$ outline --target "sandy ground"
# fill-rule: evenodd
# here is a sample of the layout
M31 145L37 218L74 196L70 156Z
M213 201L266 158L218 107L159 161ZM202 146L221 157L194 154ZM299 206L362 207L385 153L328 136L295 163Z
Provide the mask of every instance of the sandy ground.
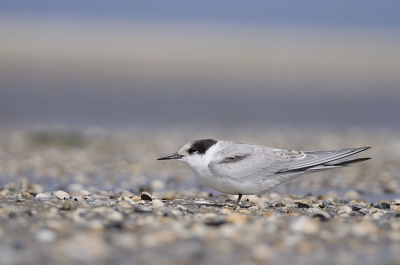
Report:
M111 129L91 128L83 129L34 127L26 129L1 129L0 135L0 264L110 264L263 264L267 263L294 264L394 264L400 262L398 250L400 246L400 170L398 162L400 158L400 141L395 132L355 130L342 131L314 130L302 130L287 128L246 128L231 130L215 128L179 128L139 129L135 128ZM304 176L276 188L266 195L246 197L237 211L231 210L236 196L222 194L203 186L183 163L155 161L162 155L176 151L189 140L210 138L249 142L286 149L308 150L371 146L363 155L373 159L347 168Z

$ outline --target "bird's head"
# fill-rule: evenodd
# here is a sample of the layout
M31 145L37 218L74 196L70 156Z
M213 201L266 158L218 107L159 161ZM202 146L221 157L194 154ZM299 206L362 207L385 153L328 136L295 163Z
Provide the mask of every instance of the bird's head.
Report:
M207 150L211 147L217 143L217 141L212 139L203 139L201 140L197 140L186 143L179 151L174 153L163 156L157 159L158 160L169 160L173 159L182 161L186 162L190 162L190 160L196 160L196 159L201 157L206 154Z

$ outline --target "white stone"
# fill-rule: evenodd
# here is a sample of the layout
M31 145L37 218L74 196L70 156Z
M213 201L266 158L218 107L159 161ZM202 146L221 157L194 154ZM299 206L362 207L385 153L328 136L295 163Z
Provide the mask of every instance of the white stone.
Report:
M62 200L69 199L70 199L70 194L67 193L67 192L59 190L59 191L54 192L53 195L57 197L57 198Z
M56 235L52 230L46 229L42 229L44 230L39 230L35 235L35 239L39 242L44 243L48 243L52 242L56 239Z
M155 199L151 202L153 206L155 208L161 207L165 205L162 201L158 199Z
M166 186L165 182L161 180L153 180L152 182L151 180L150 186L152 189L152 190L156 191L160 191L165 190Z
M244 200L246 200L250 203L256 203L260 201L260 198L258 196L254 195L249 195L245 196Z
M308 234L314 234L318 232L319 230L320 224L319 226L320 222L314 219L310 219L309 217L301 216L303 217L300 217L291 224L290 227L292 231L297 232Z
M113 222L119 222L123 220L123 216L122 213L121 213L117 211L111 211L105 215L107 219Z
M343 205L338 207L338 212L339 214L344 213L348 213L352 212L352 211L351 207L350 207L346 205Z
M68 189L71 193L71 191L75 191L75 192L83 189L83 185L79 183L73 183L69 185L68 184Z
M38 193L35 197L35 199L48 199L51 197L49 195L42 193Z
M359 199L360 197L360 196L359 192L358 192L354 190L349 190L349 191L345 193L344 197L351 200Z
M79 193L79 195L84 196L89 196L90 192L86 190L80 190Z

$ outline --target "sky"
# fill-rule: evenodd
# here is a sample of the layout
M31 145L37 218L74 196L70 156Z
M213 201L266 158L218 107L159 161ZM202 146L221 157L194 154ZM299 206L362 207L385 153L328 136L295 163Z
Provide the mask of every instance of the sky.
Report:
M379 27L391 27L395 28L400 26L400 20L399 15L400 5L399 1L372 1L366 0L344 1L318 1L314 0L296 1L252 1L244 3L243 1L203 1L199 2L185 1L106 1L97 0L81 1L48 1L11 1L1 0L0 5L1 13L14 13L37 14L57 16L87 17L106 19L136 19L159 20L194 20L217 21L226 21L234 23L265 23L288 24L308 24L332 26Z
M123 125L144 126L205 124L209 125L238 126L249 124L267 126L322 126L333 127L400 128L395 114L400 112L400 18L400 1L253 1L249 2L237 1L38 1L0 1L0 107L0 125L50 124L119 126Z

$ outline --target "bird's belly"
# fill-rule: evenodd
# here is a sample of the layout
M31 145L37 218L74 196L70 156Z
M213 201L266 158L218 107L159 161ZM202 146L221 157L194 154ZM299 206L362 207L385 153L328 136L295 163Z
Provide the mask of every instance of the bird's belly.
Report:
M217 178L211 174L199 174L198 172L194 171L196 177L205 185L211 188L224 193L230 194L234 194L236 195L240 193L244 195L256 194L260 194L266 192L264 191L260 181L238 181L234 179L226 178Z

